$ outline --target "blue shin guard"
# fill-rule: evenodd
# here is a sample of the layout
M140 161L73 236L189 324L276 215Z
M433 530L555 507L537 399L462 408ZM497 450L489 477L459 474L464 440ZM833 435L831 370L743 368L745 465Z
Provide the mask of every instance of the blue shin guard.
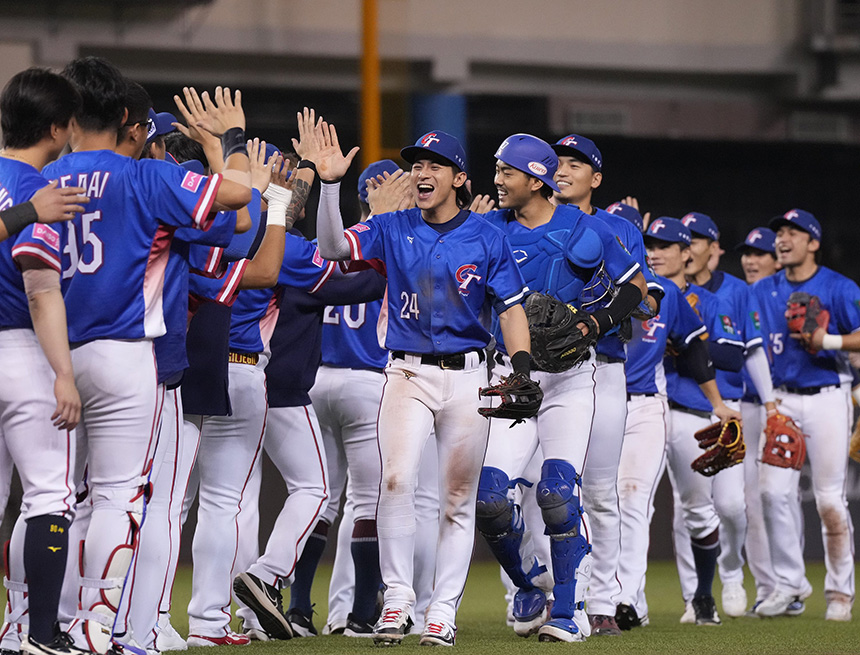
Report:
M587 583L586 576L590 577L591 547L581 530L582 510L579 495L581 480L574 467L564 460L548 459L543 463L540 481L537 488L537 499L546 527L546 533L552 539L550 544L554 582L554 601L551 617L573 619L575 611L583 611Z
M519 509L507 495L512 483L502 470L492 467L484 467L481 472L477 494L476 521L479 532L483 535L493 553L514 584L521 589L530 590L534 588L533 578L541 573L545 572L546 568L533 559L528 571L525 570L520 550L523 541L524 529L523 521Z

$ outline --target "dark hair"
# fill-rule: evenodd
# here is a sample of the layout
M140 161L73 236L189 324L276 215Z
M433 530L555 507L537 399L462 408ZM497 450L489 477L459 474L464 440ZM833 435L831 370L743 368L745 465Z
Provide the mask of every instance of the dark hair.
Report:
M549 185L544 182L539 190L542 197L548 199L553 196L554 191Z
M15 75L5 86L0 97L0 126L2 126L4 146L10 148L27 148L35 145L50 133L51 125L67 126L80 105L81 99L73 85L61 76L44 68L30 68Z
M206 170L210 166L202 146L180 132L176 131L167 134L164 138L165 149L171 155L180 163L191 160L197 160L201 162Z
M164 135L157 135L145 144L141 154L141 159L149 159L153 158L152 148L156 143L159 147L164 148L165 144Z
M472 201L472 195L465 183L461 186L456 188L456 201L459 208L464 209L469 207ZM461 171L456 167L451 167L454 168L455 175Z
M62 75L74 84L82 98L81 108L76 114L77 122L84 131L101 132L109 130L118 130L122 124L126 103L127 80L118 69L106 60L96 57L86 57L73 60L63 70Z
M125 124L119 129L119 137L122 138L127 127L140 123L145 125L149 117L149 111L152 107L152 100L145 88L138 83L126 78L125 107L128 111L128 115Z

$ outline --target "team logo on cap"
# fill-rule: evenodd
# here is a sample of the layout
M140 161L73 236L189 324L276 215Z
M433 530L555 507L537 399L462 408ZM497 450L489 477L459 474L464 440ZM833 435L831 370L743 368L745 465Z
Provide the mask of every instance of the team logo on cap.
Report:
M434 143L440 142L440 139L438 138L436 133L429 133L421 138L420 142L423 147L430 147Z
M480 281L483 277L475 274L477 266L473 264L460 266L455 273L455 278L460 284L458 288L460 294L464 296L469 296L469 285L473 280Z
M576 138L571 136L572 137L568 137L562 141L562 145L565 146L571 146L578 145Z
M790 220L794 219L799 218L799 213L795 210L790 210L783 215L786 220Z
M546 175L548 171L546 167L542 163L532 161L528 163L527 167L530 171L536 175L541 176Z
M653 222L649 228L649 233L656 234L661 229L666 227L666 224L660 219L658 219Z
M616 211L621 209L621 204L620 202L616 202L607 207L606 210L609 214L610 213L614 214Z
M692 223L696 222L696 217L692 214L686 214L681 220L682 224L687 227Z
M748 244L752 245L754 243L758 240L764 238L760 231L757 229L754 230L748 235L747 240Z
M152 138L155 134L157 128L155 124L155 121L150 120L148 124L147 139L148 140Z

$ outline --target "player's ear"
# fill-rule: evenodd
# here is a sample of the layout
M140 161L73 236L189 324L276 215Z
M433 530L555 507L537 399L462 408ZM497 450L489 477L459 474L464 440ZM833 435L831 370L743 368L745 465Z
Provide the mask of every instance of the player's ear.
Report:
M811 237L808 246L808 251L814 253L819 251L820 247L820 241Z
M454 188L458 188L463 186L466 182L468 178L466 174L462 171L455 171L453 179L453 184Z
M602 182L602 172L596 170L593 174L591 184L591 188L594 189L598 188Z

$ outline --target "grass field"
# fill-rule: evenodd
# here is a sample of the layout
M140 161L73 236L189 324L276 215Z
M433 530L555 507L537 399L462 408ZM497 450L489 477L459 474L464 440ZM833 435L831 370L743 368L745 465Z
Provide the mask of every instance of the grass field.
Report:
M568 644L539 643L534 636L527 640L517 637L505 624L505 603L497 566L488 562L478 562L472 566L466 592L458 616L457 652L462 654L525 655L573 649L584 652L673 654L677 653L714 654L765 654L832 655L860 653L860 617L849 623L824 622L825 602L823 596L824 567L822 563L811 563L807 572L816 592L807 602L806 612L798 617L763 620L750 618L729 619L725 616L721 627L703 627L679 624L679 619L683 609L676 569L672 562L655 562L650 565L647 588L651 624L615 638L593 637L584 643ZM283 642L255 643L242 649L242 653L280 655L286 653L332 655L342 653L375 651L371 641L337 636L321 636ZM173 624L183 635L187 633L187 618L184 613L190 594L190 570L181 570L174 593ZM320 631L327 617L327 592L330 567L321 567L313 592L316 612L314 622ZM397 652L418 652L418 636L409 636ZM754 595L749 574L746 578L748 595L752 599ZM720 589L718 582L715 591L719 606Z

